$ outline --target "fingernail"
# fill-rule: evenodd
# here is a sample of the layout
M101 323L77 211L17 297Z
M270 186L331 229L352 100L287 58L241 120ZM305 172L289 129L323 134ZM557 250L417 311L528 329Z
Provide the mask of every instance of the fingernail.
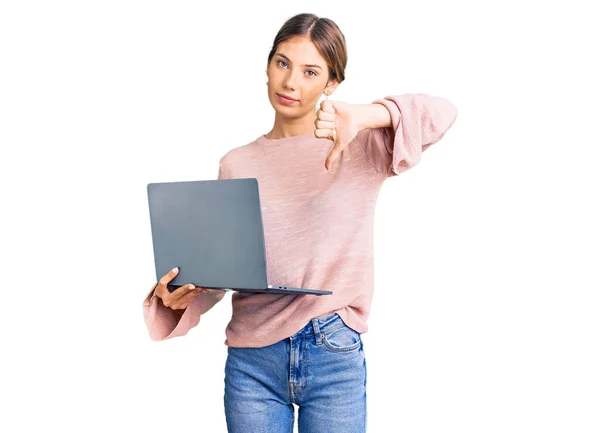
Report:
M179 271L178 267L176 267L172 269L172 272L177 273L178 273L178 269Z
M192 290L196 287L194 285L190 285L188 288L190 290Z

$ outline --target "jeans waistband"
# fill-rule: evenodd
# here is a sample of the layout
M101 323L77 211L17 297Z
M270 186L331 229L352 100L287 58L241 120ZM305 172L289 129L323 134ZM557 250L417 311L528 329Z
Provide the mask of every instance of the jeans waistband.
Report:
M322 333L331 331L346 326L340 316L336 313L331 314L320 318L313 318L306 326L291 337L292 338L306 336L306 337L316 335L314 336L320 337Z

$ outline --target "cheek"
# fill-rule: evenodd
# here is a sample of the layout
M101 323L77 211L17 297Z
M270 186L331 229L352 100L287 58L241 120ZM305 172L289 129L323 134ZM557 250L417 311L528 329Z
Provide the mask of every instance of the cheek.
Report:
M316 86L312 86L308 94L307 95L312 103L317 103L322 93L320 87Z

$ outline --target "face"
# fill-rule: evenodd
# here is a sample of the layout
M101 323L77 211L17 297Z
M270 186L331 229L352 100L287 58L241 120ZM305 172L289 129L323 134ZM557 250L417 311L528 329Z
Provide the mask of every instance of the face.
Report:
M268 82L268 95L270 102L276 111L287 117L300 117L310 111L314 112L314 108L325 89L333 91L338 83L334 80L328 81L329 72L327 63L319 53L313 42L306 36L298 36L281 43L267 68ZM279 94L293 99L291 100L283 99Z

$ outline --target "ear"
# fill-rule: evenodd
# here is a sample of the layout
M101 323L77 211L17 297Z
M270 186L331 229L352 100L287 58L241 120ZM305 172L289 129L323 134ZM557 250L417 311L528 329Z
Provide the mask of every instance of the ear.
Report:
M328 82L327 87L330 91L331 92L335 91L337 87L339 84L337 80L335 79L333 79Z

